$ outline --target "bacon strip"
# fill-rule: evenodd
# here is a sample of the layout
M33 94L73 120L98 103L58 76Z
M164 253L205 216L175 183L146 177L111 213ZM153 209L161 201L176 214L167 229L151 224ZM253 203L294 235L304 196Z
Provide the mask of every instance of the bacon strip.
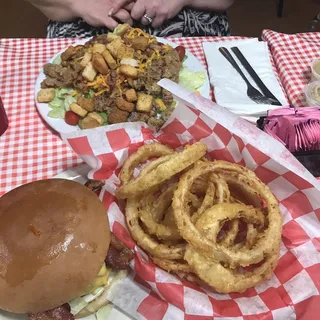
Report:
M117 270L122 269L127 269L129 266L130 261L134 258L134 253L128 248L118 239L112 234L111 235L111 243L105 261L106 265L112 268Z
M73 315L70 311L71 311L69 304L65 304L60 306L53 309L42 312L30 314L28 314L29 319L32 320L73 320L75 319Z

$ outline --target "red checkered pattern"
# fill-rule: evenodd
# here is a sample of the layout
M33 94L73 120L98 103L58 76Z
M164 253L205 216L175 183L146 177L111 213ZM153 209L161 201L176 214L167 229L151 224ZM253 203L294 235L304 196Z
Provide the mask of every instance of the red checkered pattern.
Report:
M66 169L80 164L82 160L67 146L61 140L59 135L51 130L41 119L36 109L34 101L34 85L41 68L49 59L62 49L75 42L78 39L0 39L0 95L3 101L9 120L9 127L5 134L0 138L0 196L6 192L22 184L36 180L49 178ZM202 41L218 41L232 39L240 39L241 37L222 38L218 37L209 37L205 38L175 38L170 40L184 46L194 54L206 68L205 57L202 48Z
M289 100L292 105L296 107L301 107L306 106L306 103L304 95L304 88L310 80L311 73L310 69L310 65L313 59L319 58L320 46L320 33L304 33L291 35L279 33L269 30L264 30L262 35L263 40L267 41L277 68L278 74L287 94Z
M265 154L268 148L276 153L284 147L273 140L267 135L219 106L214 107L210 101L193 94L194 100L200 111L179 103L164 130L155 136L145 127L129 123L122 127L106 127L95 130L65 135L65 139L94 169L92 177L108 179L101 197L107 209L112 231L138 253L133 264L133 276L118 287L119 294L111 299L120 308L137 317L151 320L180 319L204 320L211 319L278 320L289 319L306 320L318 318L320 280L320 191L311 183L303 168L298 167L294 157L287 154L277 156ZM179 279L154 266L146 254L134 244L126 227L124 213L114 196L118 182L117 173L124 160L143 143L149 143L152 139L170 145L175 148L194 141L204 141L208 147L208 153L212 159L222 159L245 165L256 173L271 189L279 201L284 220L281 249L279 262L271 279L241 294L219 294ZM113 139L114 131L120 136L125 137L119 143ZM129 301L125 297L127 290L135 297ZM307 179L302 178L293 172L298 172ZM293 171L288 170L288 166L295 166ZM270 145L261 145L261 140Z

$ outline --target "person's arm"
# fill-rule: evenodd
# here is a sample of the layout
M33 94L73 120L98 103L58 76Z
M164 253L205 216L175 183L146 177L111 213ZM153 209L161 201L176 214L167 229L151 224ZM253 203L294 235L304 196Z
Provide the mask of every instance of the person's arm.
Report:
M60 21L70 21L76 18L82 18L89 24L93 26L105 26L110 29L114 29L118 25L118 21L131 24L132 22L129 12L125 9L121 9L112 17L108 16L108 13L113 5L113 0L90 0L92 1L84 0L30 0L28 1L37 8L51 20Z
M42 12L45 16L52 20L59 21L69 21L74 19L77 18L77 17L72 7L72 1L68 0L29 0L29 2Z
M143 18L145 14L151 19L151 23L152 27L156 28L161 26L167 20L172 18L177 15L180 10L185 7L191 7L199 9L205 11L223 11L230 7L234 1L234 0L164 0L135 0L134 4L131 11L131 16L133 19L139 21L140 19L142 23L146 24L149 22ZM109 16L115 16L128 2L133 0L114 0L113 7L109 12Z

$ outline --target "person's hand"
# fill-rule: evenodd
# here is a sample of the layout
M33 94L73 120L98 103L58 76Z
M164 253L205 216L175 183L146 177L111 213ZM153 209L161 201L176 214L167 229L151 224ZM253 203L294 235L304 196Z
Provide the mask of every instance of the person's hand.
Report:
M71 0L71 6L75 16L83 18L86 22L92 26L105 26L110 29L114 29L118 24L118 22L132 24L132 19L127 9L131 10L132 4L129 3L133 1L131 0L126 2L127 6L121 7L112 17L108 14L114 5L114 0L93 0L89 1L85 0Z
M189 4L189 0L173 0L169 1L165 0L136 0L130 12L132 19L139 21L140 19L143 24L147 25L151 23L152 27L156 28L161 26L164 22L176 16L181 10L185 6ZM115 0L113 4L113 8L110 12L110 17L115 17L122 8L133 0ZM152 19L152 22L145 18L144 15Z

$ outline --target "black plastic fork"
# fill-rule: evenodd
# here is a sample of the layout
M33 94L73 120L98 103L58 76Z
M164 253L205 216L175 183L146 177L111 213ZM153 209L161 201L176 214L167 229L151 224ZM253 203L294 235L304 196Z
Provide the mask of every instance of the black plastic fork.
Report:
M219 50L221 53L229 62L236 70L247 84L247 94L250 99L259 104L271 104L271 103L268 97L264 96L260 91L253 87L236 62L227 48L223 47L220 47Z

